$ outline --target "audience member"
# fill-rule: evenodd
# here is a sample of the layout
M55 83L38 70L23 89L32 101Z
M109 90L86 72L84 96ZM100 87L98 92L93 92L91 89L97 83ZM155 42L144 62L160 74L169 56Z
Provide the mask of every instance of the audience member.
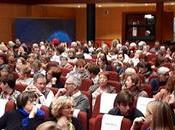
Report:
M37 97L37 95L33 92L31 91L27 91L22 93L17 97L17 110L13 110L4 114L0 119L0 129L11 130L35 130L36 127L44 121L44 116L45 114L42 110L38 109L36 105L35 104Z
M45 105L49 107L51 104L54 97L54 95L52 91L48 88L46 86L46 79L45 75L44 75L40 73L36 73L33 78L33 85L29 85L26 89L27 90L35 91L37 92L39 96L38 101L39 104Z
M126 118L130 119L132 121L137 117L141 117L143 116L142 112L138 110L135 106L134 96L133 95L130 91L126 90L121 90L117 95L114 102L114 108L112 108L109 112L109 114L116 115L124 116Z
M64 95L72 97L72 98L74 101L74 108L79 109L82 111L89 112L90 106L88 98L83 94L82 93L79 89L79 88L81 84L81 80L77 77L73 76L69 76L71 77L68 77L65 83L64 89L60 89L56 95L57 96Z
M147 109L147 113L146 111L145 117L140 117L135 119L132 126L130 130L138 130L144 122L145 123L148 125L148 130L173 130L173 114L170 107L166 102L158 101L153 101L149 103L148 102Z
M73 99L70 97L65 96L61 96L56 98L55 99L52 104L51 108L51 112L54 118L53 121L54 119L57 123L57 127L61 130L82 130L82 125L78 119L73 117Z
M8 76L4 79L5 78L0 78L0 90L1 88L0 95L1 100L2 99L6 99L10 101L12 101L16 103L16 100L17 96L21 93L19 91L15 90L15 80L12 76Z

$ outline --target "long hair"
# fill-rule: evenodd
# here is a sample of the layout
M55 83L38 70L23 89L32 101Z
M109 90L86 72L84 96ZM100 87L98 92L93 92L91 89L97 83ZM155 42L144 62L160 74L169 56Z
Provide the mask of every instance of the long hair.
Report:
M151 130L173 130L173 118L172 114L173 115L172 111L170 107L166 102L158 101L154 101L150 103L153 105L152 118L151 126Z

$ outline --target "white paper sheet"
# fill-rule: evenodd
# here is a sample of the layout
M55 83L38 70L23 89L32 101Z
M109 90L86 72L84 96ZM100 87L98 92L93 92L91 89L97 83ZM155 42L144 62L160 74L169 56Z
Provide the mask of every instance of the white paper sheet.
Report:
M114 101L117 95L115 92L115 94L111 93L104 93L101 95L100 108L100 113L108 113L110 109L114 108L113 107Z
M74 109L73 113L73 117L77 118L80 111L79 109Z
M137 106L135 107L139 110L144 114L146 113L146 109L147 105L150 101L154 101L156 99L152 98L140 97L139 97L137 101Z
M121 129L121 125L123 118L123 116L119 116L106 114L104 115L103 116L102 121L101 130L120 130Z
M1 105L0 110L0 117L4 115L3 114L5 113L5 108L8 101L9 100L4 99L0 99L0 105L1 103L0 107Z

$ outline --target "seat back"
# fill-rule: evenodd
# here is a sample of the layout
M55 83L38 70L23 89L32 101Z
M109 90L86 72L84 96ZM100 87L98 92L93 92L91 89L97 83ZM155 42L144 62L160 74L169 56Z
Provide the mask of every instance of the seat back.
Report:
M88 91L90 86L93 84L93 81L89 79L82 79L82 82L79 89L81 91Z
M104 71L104 73L108 78L108 80L116 81L119 82L120 78L119 79L119 74L117 72L113 71Z
M88 127L87 129L88 125L88 116L86 112L82 111L79 110L81 109L74 109L73 113L73 117L78 119L81 123L83 128L83 130L88 130Z
M101 95L98 95L96 99L94 107L92 111L92 117L96 117L100 112L100 107Z
M60 82L64 85L67 78L63 76L60 77Z
M45 116L44 117L46 121L50 116L50 111L49 107L48 107L44 105L43 105L39 108L45 112Z
M80 111L78 115L78 119L80 120L83 127L83 130L88 130L88 117L86 116L88 116L86 112Z
M16 84L15 86L15 90L19 90L17 91L22 92L26 89L27 86L20 84Z
M92 95L87 91L81 91L86 97L87 95L88 101L89 99L90 109L88 114L88 118L90 118L92 114Z
M16 109L16 104L14 102L10 101L9 100L6 104L5 108L5 112L6 112Z
M61 72L62 77L63 76L64 76L68 75L66 74L69 73L71 70L64 68L60 68Z
M114 87L115 87L116 91L116 93L120 92L121 90L121 84L118 82L112 80L108 80L108 84Z

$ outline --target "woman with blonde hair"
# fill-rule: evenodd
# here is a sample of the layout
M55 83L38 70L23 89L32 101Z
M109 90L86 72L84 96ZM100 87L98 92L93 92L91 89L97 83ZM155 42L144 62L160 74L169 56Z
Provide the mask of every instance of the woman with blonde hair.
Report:
M73 117L73 109L74 111L73 104L73 99L71 97L65 96L61 96L56 98L55 99L52 104L51 108L51 112L54 118L54 119L57 123L58 128L62 130L82 130L82 125L81 125L79 120L78 119Z
M146 112L145 117L144 119L144 117L140 117L135 119L132 126L130 130L137 130L141 125L142 125L142 128L142 129L146 128L146 130L173 130L173 113L170 107L166 102L159 101L155 100L157 101L152 101L148 103ZM143 125L141 124L145 123L143 124L145 125Z

